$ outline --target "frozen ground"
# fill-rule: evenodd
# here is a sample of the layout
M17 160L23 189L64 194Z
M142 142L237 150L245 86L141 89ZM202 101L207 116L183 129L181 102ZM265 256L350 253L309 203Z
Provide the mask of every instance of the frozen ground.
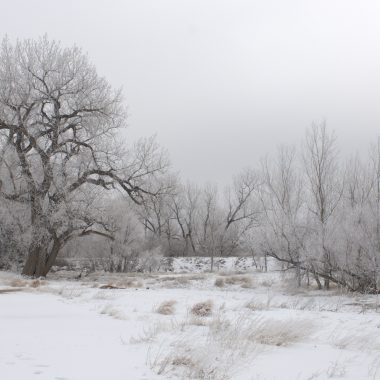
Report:
M78 281L60 278L57 273L46 281L27 281L13 274L0 272L0 380L48 379L53 380L100 380L209 379L258 380L296 380L349 379L353 380L380 379L380 313L375 296L350 295L337 289L328 292L293 288L289 279L278 273L223 274L206 274L115 275L93 274Z

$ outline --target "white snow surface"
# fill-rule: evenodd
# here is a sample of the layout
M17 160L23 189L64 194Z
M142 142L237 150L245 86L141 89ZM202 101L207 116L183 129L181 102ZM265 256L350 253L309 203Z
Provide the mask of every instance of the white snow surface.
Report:
M201 379L266 380L292 380L333 379L368 380L380 379L380 310L377 297L348 294L337 288L329 292L303 288L299 290L293 286L288 274L251 272L243 275L224 273L129 275L96 273L78 281L61 279L54 275L43 281L25 280L15 274L0 272L0 380L7 380L107 380ZM211 315L193 315L192 308L197 302L207 302L211 305ZM167 312L159 313L159 306L169 301ZM111 289L99 289L103 285L110 285Z

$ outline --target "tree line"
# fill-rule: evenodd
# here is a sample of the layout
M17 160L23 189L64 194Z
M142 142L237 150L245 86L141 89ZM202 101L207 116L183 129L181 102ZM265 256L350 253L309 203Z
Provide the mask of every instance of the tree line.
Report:
M266 157L254 167L242 170L225 189L212 184L201 186L183 182L170 166L167 152L158 145L154 138L144 138L133 144L127 144L120 135L126 125L126 110L121 91L113 89L105 79L99 76L86 55L78 47L66 48L46 37L37 40L25 40L14 43L3 39L0 52L0 263L4 269L21 262L23 275L46 276L60 254L89 252L117 257L115 270L127 271L132 257L162 255L168 256L211 256L211 271L215 257L241 255L273 257L294 269L299 284L305 279L313 279L319 287L328 289L331 282L355 291L378 293L380 285L379 271L380 239L380 145L369 147L366 158L357 156L344 160L339 156L336 138L324 123L314 124L308 129L301 147L280 147L275 155Z

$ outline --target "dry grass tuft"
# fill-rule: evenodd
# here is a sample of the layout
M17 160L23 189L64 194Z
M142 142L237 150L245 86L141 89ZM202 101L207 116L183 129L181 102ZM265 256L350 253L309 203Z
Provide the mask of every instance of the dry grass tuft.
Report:
M180 325L175 321L172 320L168 322L164 322L160 321L153 324L145 328L136 336L132 336L130 339L130 343L133 344L148 343L152 343L157 337L159 335L163 333L171 332L174 330L178 330Z
M248 301L244 306L249 309L253 311L258 311L269 310L270 308L270 303L271 301L269 297L266 302L260 302L253 300Z
M175 310L174 304L175 306L176 302L175 300L171 300L169 301L165 301L160 304L156 310L157 313L164 315L170 315L174 314Z
M252 278L244 275L234 275L232 276L226 276L224 280L225 284L230 285L239 285L243 288L252 288Z
M15 287L26 287L28 283L28 281L20 279L14 279L9 282L9 284L10 286Z
M124 312L123 311L116 308L111 305L106 305L100 312L100 314L107 315L114 318L115 319L123 320L127 320L128 318Z
M223 287L225 286L225 282L224 279L219 277L219 278L216 279L214 285L217 287Z
M43 286L43 281L41 281L37 279L36 280L32 280L29 284L29 286L33 288L37 288L41 286L42 284Z
M212 313L213 308L213 304L211 300L206 301L202 302L201 302L194 305L193 306L191 309L191 313L195 316L200 317L207 317L211 315Z
M175 366L194 367L195 365L195 364L191 358L187 356L177 356L172 359L172 363L171 364Z

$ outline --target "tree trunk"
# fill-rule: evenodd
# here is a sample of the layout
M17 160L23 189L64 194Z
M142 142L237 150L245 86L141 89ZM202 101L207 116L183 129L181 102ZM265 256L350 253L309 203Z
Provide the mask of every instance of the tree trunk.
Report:
M53 241L45 228L41 227L41 223L33 227L32 240L29 248L29 252L21 274L26 276L37 277L46 276L55 262L58 254L62 246L60 241L57 239Z
M296 266L296 272L297 286L300 287L301 287L301 272L300 263L298 262Z
M32 243L25 263L22 272L23 275L28 276L35 277L46 276L46 269L45 271L46 264L46 247L42 244Z
M28 276L35 277L46 276L46 271L47 255L49 247L49 243L51 242L51 236L48 231L46 225L46 220L44 219L42 206L43 202L43 197L39 198L34 193L31 210L31 224L32 226L31 241L29 246L28 255L21 274Z
M314 277L317 283L318 289L320 290L322 289L322 285L321 283L318 275L314 273Z
M55 262L59 252L62 246L60 241L59 240L55 240L53 246L47 259L43 276L46 276Z
M214 250L212 250L211 255L211 266L210 271L213 272L214 266Z

